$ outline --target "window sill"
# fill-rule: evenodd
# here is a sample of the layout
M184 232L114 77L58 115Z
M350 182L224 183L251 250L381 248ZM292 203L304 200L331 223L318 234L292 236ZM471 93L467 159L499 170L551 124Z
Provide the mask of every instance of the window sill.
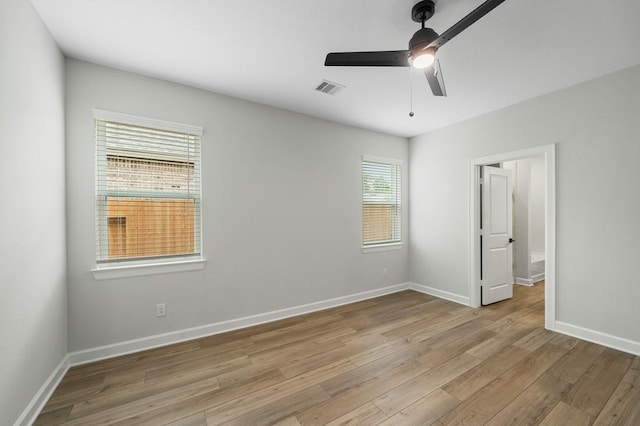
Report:
M398 242L396 243L392 243L380 244L364 246L362 248L362 252L365 253L379 252L383 251L398 250L403 248L404 244L403 242Z
M196 259L194 260L186 260L170 261L159 263L155 263L139 264L99 266L91 270L95 281L125 278L152 275L191 271L202 270L206 263L206 259Z

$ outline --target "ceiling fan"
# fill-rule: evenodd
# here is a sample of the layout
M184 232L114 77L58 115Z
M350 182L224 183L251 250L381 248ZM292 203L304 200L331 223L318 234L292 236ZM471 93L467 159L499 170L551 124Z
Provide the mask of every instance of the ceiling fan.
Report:
M411 14L413 21L421 23L422 28L415 33L409 42L409 50L387 51L345 52L336 52L327 54L324 66L395 67L407 67L412 66L418 69L423 69L434 96L447 96L438 60L435 55L438 49L506 0L487 0L439 36L432 28L425 28L425 22L434 15L435 7L434 0L422 0L413 6Z

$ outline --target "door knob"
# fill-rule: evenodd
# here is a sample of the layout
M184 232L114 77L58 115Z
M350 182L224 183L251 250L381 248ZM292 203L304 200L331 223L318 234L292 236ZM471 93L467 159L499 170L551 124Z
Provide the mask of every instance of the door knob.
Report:
M512 243L515 241L513 238L509 238L509 241L507 242Z

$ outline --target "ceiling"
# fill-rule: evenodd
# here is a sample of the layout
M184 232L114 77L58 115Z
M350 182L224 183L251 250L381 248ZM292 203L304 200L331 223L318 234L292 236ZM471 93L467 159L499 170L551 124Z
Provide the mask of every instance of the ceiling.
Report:
M324 67L324 57L333 51L403 50L419 25L410 19L410 10L417 0L243 0L31 0L66 56L185 84L224 94L355 126L407 137L417 135L621 69L640 63L640 3L636 0L507 0L437 52L449 97L434 97L421 72L413 72L413 85L409 68L360 68ZM436 0L436 13L426 24L440 34L480 4L483 0ZM313 90L324 79L344 85L345 89L333 96ZM412 108L416 116L408 117Z

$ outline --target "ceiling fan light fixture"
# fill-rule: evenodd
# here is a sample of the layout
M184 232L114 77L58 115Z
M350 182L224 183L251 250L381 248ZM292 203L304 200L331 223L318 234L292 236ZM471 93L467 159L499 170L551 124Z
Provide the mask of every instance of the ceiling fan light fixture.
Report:
M435 60L435 48L427 48L425 49L420 49L416 51L412 51L410 55L410 62L413 67L417 69L424 69L432 65Z
M411 55L411 64L414 68L419 69L424 69L432 65L435 60L435 52L425 51L419 53L415 56Z

